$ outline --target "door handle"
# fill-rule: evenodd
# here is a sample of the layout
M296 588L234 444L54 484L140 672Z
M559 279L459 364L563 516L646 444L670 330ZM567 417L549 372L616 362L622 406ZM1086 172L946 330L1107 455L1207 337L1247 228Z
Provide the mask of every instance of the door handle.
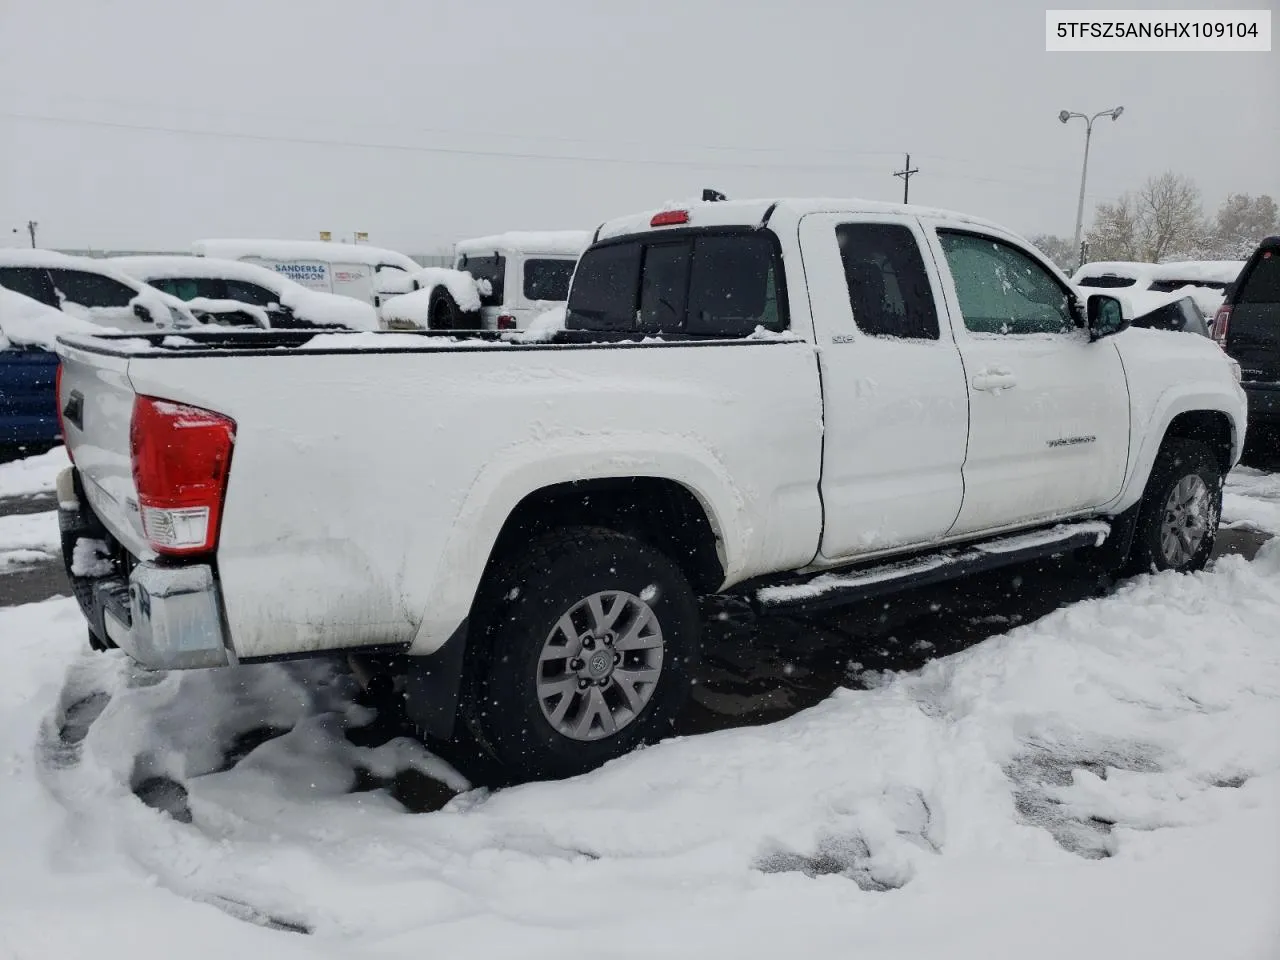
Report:
M975 390L997 393L1003 390L1011 388L1017 385L1017 379L1009 369L1000 367L992 367L981 371L973 376L972 385Z

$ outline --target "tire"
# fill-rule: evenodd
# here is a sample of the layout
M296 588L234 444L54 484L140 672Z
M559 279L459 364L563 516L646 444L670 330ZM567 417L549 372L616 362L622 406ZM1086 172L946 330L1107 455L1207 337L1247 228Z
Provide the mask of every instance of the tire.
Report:
M700 652L700 627L695 596L681 571L667 556L635 538L603 528L574 527L539 537L491 573L478 597L471 660L463 689L462 715L479 742L504 768L522 780L574 776L666 735L687 698Z
M1224 478L1217 460L1203 443L1179 438L1167 438L1159 451L1141 501L1130 557L1129 573L1169 571L1190 572L1203 569L1212 553L1220 519Z
M480 328L480 316L478 312L464 312L448 290L439 286L432 294L428 312L428 330L471 330Z

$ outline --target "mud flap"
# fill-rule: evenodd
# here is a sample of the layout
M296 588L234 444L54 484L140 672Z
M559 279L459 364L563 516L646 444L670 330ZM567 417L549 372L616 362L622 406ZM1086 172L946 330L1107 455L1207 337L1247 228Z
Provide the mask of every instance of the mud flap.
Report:
M433 654L403 658L403 695L406 715L421 731L432 737L442 740L451 739L455 725L468 631L468 620L464 619L445 643Z

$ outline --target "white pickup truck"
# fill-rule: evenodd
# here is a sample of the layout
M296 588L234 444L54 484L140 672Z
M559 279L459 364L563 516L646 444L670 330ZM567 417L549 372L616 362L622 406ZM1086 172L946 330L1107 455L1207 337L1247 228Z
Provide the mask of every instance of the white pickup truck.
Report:
M1237 370L1207 338L1129 328L1117 298L1081 294L1026 241L990 223L944 212L856 200L697 203L603 224L574 274L564 329L542 343L518 333L250 333L62 338L59 407L73 466L58 482L65 555L96 646L119 646L149 668L202 667L341 652L394 673L410 714L427 732L448 736L456 716L497 759L522 777L571 775L664 734L685 699L699 655L698 596L734 593L764 610L831 605L1042 556L1089 548L1114 568L1190 571L1206 564L1217 528L1223 477L1241 456L1246 410Z

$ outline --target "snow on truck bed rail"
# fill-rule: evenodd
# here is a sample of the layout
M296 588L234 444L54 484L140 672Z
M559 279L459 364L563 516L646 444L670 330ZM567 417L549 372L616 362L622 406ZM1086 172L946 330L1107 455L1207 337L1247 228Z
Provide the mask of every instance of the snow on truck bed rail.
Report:
M0 674L0 756L5 759L0 867L0 931L12 955L57 959L95 955L103 942L127 942L129 956L422 957L424 943L438 957L566 957L589 943L604 957L856 957L860 960L1155 958L1174 960L1275 957L1280 879L1280 673L1280 543L1269 544L1252 564L1229 556L1206 574L1145 576L912 672L886 676L870 689L839 689L821 704L775 724L669 740L571 780L463 793L436 812L410 816L386 790L353 791L396 770L417 771L447 795L462 785L450 769L408 739L373 749L352 746L342 728L369 722L348 678L323 661L160 674L133 669L122 655L86 652L82 617L69 598L0 611L7 666ZM171 817L134 796L144 782L169 784Z

